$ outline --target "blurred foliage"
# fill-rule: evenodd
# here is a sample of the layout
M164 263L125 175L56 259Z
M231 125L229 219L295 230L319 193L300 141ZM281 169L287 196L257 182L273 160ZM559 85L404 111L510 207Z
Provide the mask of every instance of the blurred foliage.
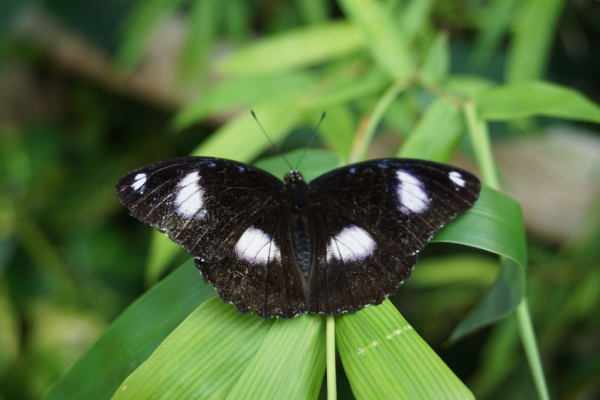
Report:
M183 336L199 322L185 317L203 313L202 302L212 294L193 285L198 275L183 266L168 275L122 314L124 309L187 257L157 233L127 216L115 197L113 185L123 173L156 160L189 154L217 156L252 162L274 153L245 110L254 109L272 138L287 151L304 146L322 109L328 112L314 148L302 165L306 176L367 156L415 156L447 163L456 151L475 159L478 144L469 140L465 104L474 104L473 118L482 123L492 120L504 122L492 135L495 140L538 131L558 118L600 123L599 40L600 3L589 0L477 0L468 2L421 0L341 0L337 2L310 0L230 0L226 7L212 0L3 0L0 7L0 103L0 125L0 308L0 399L38 399L103 332L102 337L61 383L63 389L97 384L88 377L101 365L132 382L143 382L143 371L154 367L144 360L178 326L174 334ZM404 316L478 399L532 398L537 395L512 317L451 344L445 342L497 280L499 261L476 249L439 244L426 248L413 277L393 300ZM596 307L600 300L600 210L594 209L578 233L563 243L543 243L530 236L528 247L527 295L552 398L599 398L599 320ZM171 93L198 92L194 100L167 110L155 107L165 99L132 100L125 81L119 94L88 77L72 74L56 65L52 50L19 33L23 19L40 10L78 37L109 56L119 74L136 73L167 22L174 20L185 28ZM371 395L348 383L340 364L338 376L339 398ZM262 158L256 165L274 171L282 168L276 158ZM140 336L120 338L119 333L137 328ZM115 390L107 385L97 398L110 398ZM275 330L264 330L274 338L272 351L280 351ZM354 383L360 373L344 362ZM171 317L148 325L149 318ZM244 378L253 381L248 368Z

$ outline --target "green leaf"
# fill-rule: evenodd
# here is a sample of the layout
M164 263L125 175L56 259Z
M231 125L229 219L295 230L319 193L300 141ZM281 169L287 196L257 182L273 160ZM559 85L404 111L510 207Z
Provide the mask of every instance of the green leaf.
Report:
M145 51L152 32L156 29L159 24L168 14L172 13L183 0L146 0L144 1L138 1L129 16L125 24L125 31L123 41L117 55L117 64L126 70L132 69Z
M354 139L356 127L357 123L353 114L348 106L342 105L334 108L327 108L327 116L320 128L319 135L346 163L350 154L352 143Z
M63 377L52 386L45 396L46 400L59 399L86 400L110 398L123 380L148 358L164 339L195 309L207 299L215 295L214 289L210 285L204 284L192 261L188 261L179 268L137 300L104 332L100 338L70 369Z
M324 351L324 319L319 316L303 316L288 320L263 319L251 314L242 315L232 306L215 297L196 309L159 347L147 361L123 382L112 399L167 398L313 398L318 394L324 372L325 358Z
M513 18L515 8L519 0L495 0L491 5L482 9L477 19L478 27L480 33L477 37L477 41L472 56L474 62L479 66L483 66L490 58L495 49L499 46Z
M474 98L483 91L495 87L496 83L486 78L475 75L450 75L443 83L443 87L451 92L471 99Z
M522 10L515 20L511 44L509 50L505 73L506 81L512 83L528 81L542 78L547 62L550 48L555 36L557 22L564 5L564 0L528 0L521 3Z
M456 340L473 331L503 318L514 310L524 295L526 256L525 237L520 204L511 198L483 185L479 199L471 209L435 235L431 242L443 242L461 244L485 250L500 255L506 259L502 266L501 272L494 284L481 301L471 312L456 328L451 336L451 340Z
M575 90L544 82L524 82L492 89L481 92L476 99L480 118L490 120L507 120L539 115L561 118L587 121L600 123L600 108Z
M302 73L282 73L265 75L236 77L224 80L215 86L205 91L191 104L179 112L175 117L172 124L176 129L182 129L200 121L213 114L243 108L251 107L260 102L280 100L286 101L308 93L315 84L309 74Z
M329 18L330 11L330 7L329 3L321 0L296 0L297 6L304 19L309 23L314 24L321 23L325 21Z
M182 252L182 249L180 245L170 240L167 235L155 229L152 229L148 258L145 270L145 282L148 287L152 285L158 281L165 270L170 263L178 253Z
M357 52L364 48L364 39L360 32L351 25L345 22L331 22L288 31L284 33L276 34L235 52L218 64L219 72L230 75L244 75L259 74L295 70L338 59Z
M404 11L401 16L401 20L399 24L402 32L406 37L407 41L411 41L419 32L423 30L426 24L429 20L433 5L433 0L411 0Z
M422 288L433 288L448 287L456 285L460 285L461 288L465 286L489 287L494 281L498 274L498 264L497 259L480 255L466 254L430 258L426 258L418 263L418 268L412 273L411 278L406 282L407 287Z
M179 65L181 83L188 85L188 81L197 82L202 82L207 70L208 61L214 42L218 24L221 15L218 0L196 0L192 3L188 18L188 23L189 29L183 49L181 53Z
M322 150L310 150L309 148L299 168L304 176L305 181L310 181L324 173L342 166L342 160L338 155ZM283 178L284 174L289 172L289 168L280 155L262 159L255 163L256 166L278 177ZM304 152L304 148L283 154L294 167Z
M248 163L272 146L252 117L249 112L239 115L221 127L191 153L192 156L205 156L227 158ZM300 111L294 105L282 101L265 103L257 106L254 110L262 125L274 142L281 140L294 128L298 126L301 116Z
M455 151L465 131L465 127L460 109L445 99L440 98L433 103L427 110L398 153L398 157L409 158L417 158L440 162L447 162Z
M363 34L366 39L370 51L373 57L386 72L394 79L406 79L413 71L413 67L412 60L403 36L388 13L386 13L384 7L378 2L370 0L339 0L339 4L346 15L356 26Z
M421 80L426 84L434 84L440 82L447 75L449 67L449 58L450 58L448 46L448 35L441 31L436 37L428 51L420 73Z
M408 398L413 399L472 399L473 395L398 312L388 299L382 305L366 308L354 314L347 314L337 318L336 340L339 354L354 395L360 399Z
M16 360L19 354L20 340L19 336L20 330L16 318L15 311L10 301L7 282L0 278L0 326L3 326L0 330L0 347L3 351L0 351L0 380L4 374L12 365Z

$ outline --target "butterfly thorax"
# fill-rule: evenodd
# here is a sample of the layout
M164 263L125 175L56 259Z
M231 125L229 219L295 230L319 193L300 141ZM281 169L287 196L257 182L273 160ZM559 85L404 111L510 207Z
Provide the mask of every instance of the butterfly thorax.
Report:
M308 216L308 195L309 191L308 186L302 175L299 171L291 171L284 176L288 196L288 200L291 213L292 239L295 259L297 264L305 278L308 276L310 264L311 248L311 237L310 235L311 229Z

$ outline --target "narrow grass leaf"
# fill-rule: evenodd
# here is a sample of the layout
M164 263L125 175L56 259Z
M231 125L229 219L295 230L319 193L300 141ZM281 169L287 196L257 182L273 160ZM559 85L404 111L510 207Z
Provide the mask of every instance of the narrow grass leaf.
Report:
M215 295L214 288L204 283L192 261L188 261L136 301L123 313L113 323L90 349L73 365L65 375L52 386L45 396L45 400L62 399L102 400L110 398L125 378L138 368L173 330L195 309L207 299Z
M306 73L274 73L276 74L246 76L229 78L206 90L191 104L176 114L172 123L176 129L182 129L199 122L208 116L241 108L251 107L260 102L280 100L286 101L306 94L315 85L312 77Z
M270 36L235 52L219 63L217 67L220 72L229 75L244 75L259 74L295 70L339 59L359 51L364 48L365 42L363 35L353 26L345 22L329 22L304 28L300 28Z
M369 0L339 0L340 5L345 14L349 19L363 34L367 41L368 47L373 57L380 66L394 79L406 79L413 71L413 64L404 37L389 14L385 12L384 6L378 2Z
M232 305L224 303L220 298L216 297L205 302L193 312L164 340L148 360L144 363L120 385L114 394L113 399L139 399L204 398L221 399L226 397L258 350L274 321L262 319L250 314L241 315Z
M305 21L311 24L316 24L321 23L325 21L329 18L330 10L331 12L329 3L321 0L296 0L297 7Z
M520 3L521 8L517 17L514 21L512 38L508 54L505 73L506 81L512 83L523 82L543 78L551 45L556 31L555 27L565 2L564 0L529 0Z
M446 33L440 32L435 39L428 50L422 67L420 73L421 80L427 85L435 84L441 81L447 75L449 68L450 57L448 45L448 37Z
M172 13L183 0L146 0L144 1L138 1L129 16L125 24L125 29L123 42L117 54L117 64L122 68L127 71L132 69L146 50L148 42L154 30L158 27L160 22L169 14Z
M490 120L507 120L538 115L600 123L600 107L589 100L575 90L545 82L526 82L495 88L481 92L476 99L480 118Z
M398 153L398 157L409 158L417 158L440 162L447 162L455 151L459 143L465 132L465 127L460 109L445 99L440 98L435 101L427 110Z
M388 299L377 307L368 307L354 314L346 314L337 318L336 337L337 348L354 395L359 399L407 398L414 399L474 399L472 393L467 388L404 319Z
M325 317L320 315L304 315L288 320L277 319L272 325L261 346L252 360L227 396L228 399L239 399L243 398L254 399L317 399L322 383L325 371Z

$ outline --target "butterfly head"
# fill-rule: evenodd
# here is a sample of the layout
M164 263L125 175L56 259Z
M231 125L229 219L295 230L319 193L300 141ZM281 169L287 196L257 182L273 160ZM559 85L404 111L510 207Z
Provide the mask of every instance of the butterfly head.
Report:
M292 170L284 175L284 181L288 184L292 183L291 184L299 182L304 182L304 180L303 176L300 172L296 170Z
M308 193L308 186L304 180L303 176L298 170L293 170L284 175L284 179L288 192L289 199L292 207L292 210L296 212L300 212L304 210L306 204Z

